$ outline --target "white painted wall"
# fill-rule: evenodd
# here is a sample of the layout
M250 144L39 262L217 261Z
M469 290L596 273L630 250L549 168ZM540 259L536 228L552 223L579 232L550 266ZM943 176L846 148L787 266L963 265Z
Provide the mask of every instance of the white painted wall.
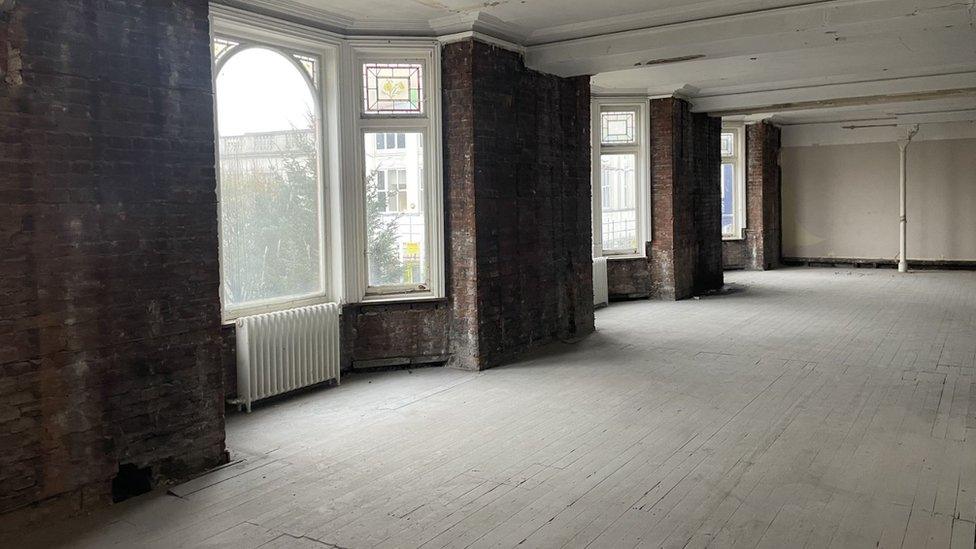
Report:
M783 253L785 257L839 257L896 259L898 252L899 169L898 161L897 127L844 130L838 124L785 127L781 162L783 177ZM915 259L976 260L976 132L972 125L947 124L938 126L924 126L909 148L908 203L908 258Z

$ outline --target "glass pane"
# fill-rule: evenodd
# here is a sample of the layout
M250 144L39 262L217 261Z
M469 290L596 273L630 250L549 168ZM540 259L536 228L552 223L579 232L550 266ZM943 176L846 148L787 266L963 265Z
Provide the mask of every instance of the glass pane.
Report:
M300 297L321 292L323 287L320 205L318 123L313 93L299 69L284 56L272 50L258 48L239 51L227 60L216 80L220 165L221 238L223 283L222 289L226 307L236 307L258 301Z
M363 65L363 86L364 112L371 114L423 114L422 66L418 64L392 64L368 63Z
M423 134L419 132L396 134L397 143L402 138L403 147L377 150L375 134L366 134L365 142L367 257L370 287L401 285L424 287L428 284L423 180L425 176L424 167ZM379 180L385 181L385 193L380 190Z
M734 156L734 140L735 134L730 132L731 133L721 133L721 155L724 157Z
M618 144L633 143L636 141L635 134L635 128L636 114L633 112L625 112L607 112L601 113L602 143L607 144Z
M601 194L603 198L602 207L602 241L604 250L632 251L637 249L636 168L636 156L632 154L603 154L601 158Z
M735 175L734 164L730 163L724 163L721 170L722 220L722 232L724 236L734 236L734 199Z
M309 78L313 82L315 82L317 78L317 62L314 57L302 55L295 55L294 58L296 59L306 72Z

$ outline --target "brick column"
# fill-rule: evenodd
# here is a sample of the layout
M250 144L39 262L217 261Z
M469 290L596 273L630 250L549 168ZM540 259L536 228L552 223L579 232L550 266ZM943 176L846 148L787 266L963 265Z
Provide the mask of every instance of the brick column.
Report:
M64 2L59 0L29 0L7 5L0 15L0 67L10 72L0 80L0 313L0 507L0 523L10 525L29 514L82 512L110 501L112 479L124 463L149 472L154 480L177 480L226 461L220 341L219 265L210 43L207 1Z
M445 161L451 313L451 366L464 369L485 369L514 359L526 351L553 340L578 338L593 331L590 188L589 78L561 78L525 69L520 55L472 39L444 46L443 55Z
M719 156L720 119L691 113L687 102L676 98L651 100L650 119L650 168L652 211L652 236L648 257L651 275L652 297L663 299L683 299L698 293L722 287L722 269Z
M764 270L779 267L781 252L781 210L780 187L781 183L779 160L781 131L775 126L764 122L746 126L746 147L747 169L746 194L747 198L746 241L746 268L756 270Z

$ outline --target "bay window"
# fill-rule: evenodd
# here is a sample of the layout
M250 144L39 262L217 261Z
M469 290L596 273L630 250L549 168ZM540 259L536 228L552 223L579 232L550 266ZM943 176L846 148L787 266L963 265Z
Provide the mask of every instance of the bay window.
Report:
M595 256L624 256L643 255L648 233L648 195L646 182L647 156L646 129L648 125L646 100L624 100L596 99L593 105L593 244Z
M381 40L352 39L278 20L269 26L267 18L212 5L212 41L218 188L222 317L227 323L241 316L291 308L315 303L443 297L443 219L441 189L439 50L436 42L428 39Z

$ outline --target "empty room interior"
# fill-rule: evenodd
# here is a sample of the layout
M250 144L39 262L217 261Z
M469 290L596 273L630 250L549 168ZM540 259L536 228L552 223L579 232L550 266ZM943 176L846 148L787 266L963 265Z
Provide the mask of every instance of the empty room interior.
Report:
M241 548L927 548L976 549L976 1L956 0L0 0L0 547Z

